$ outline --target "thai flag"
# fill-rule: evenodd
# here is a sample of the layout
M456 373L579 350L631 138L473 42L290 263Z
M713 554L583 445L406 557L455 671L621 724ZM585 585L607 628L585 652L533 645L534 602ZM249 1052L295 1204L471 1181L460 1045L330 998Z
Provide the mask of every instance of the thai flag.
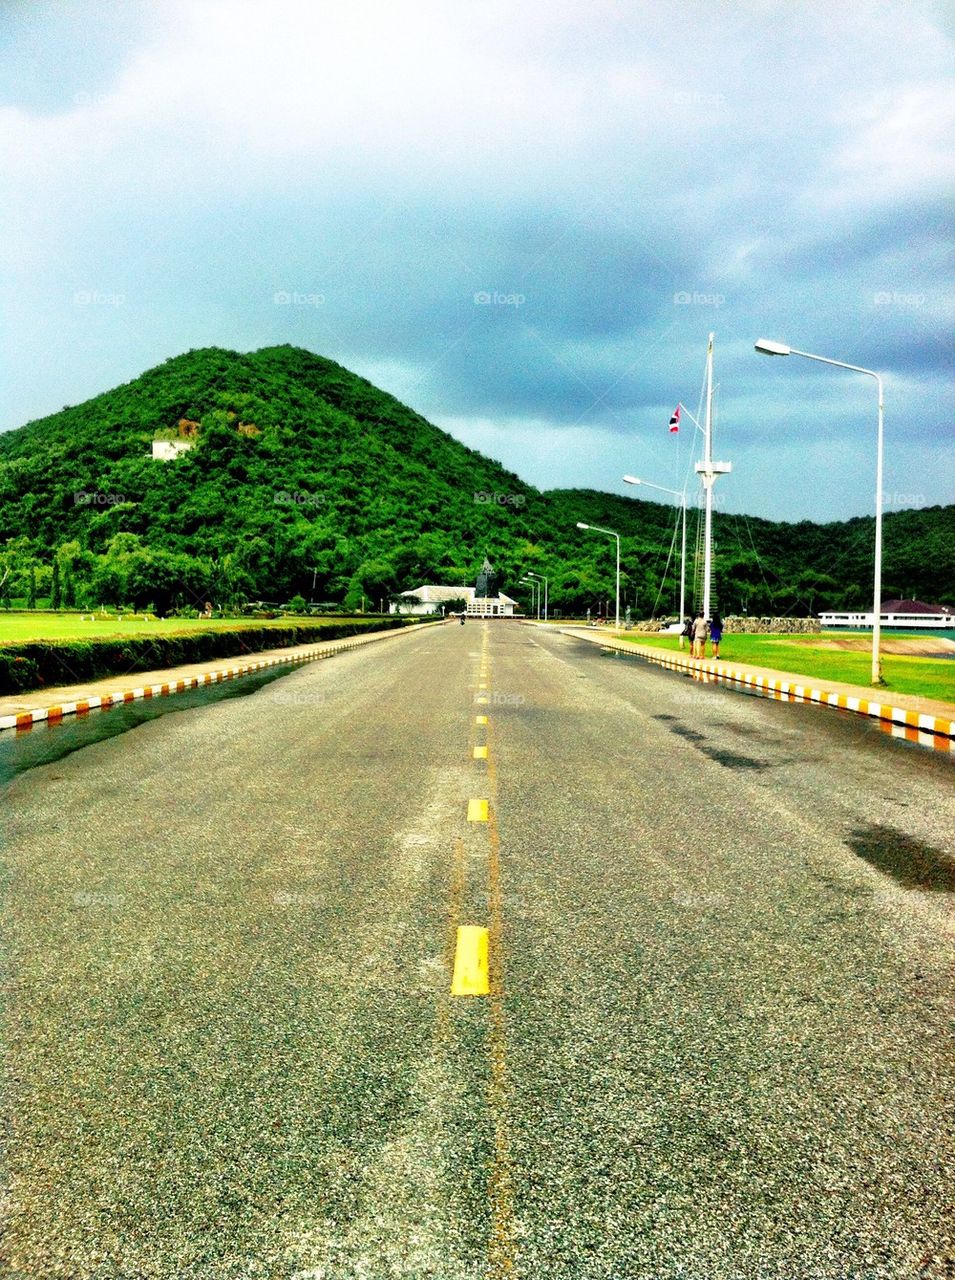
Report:
M669 429L670 433L677 433L679 429L681 406L678 404L669 420Z

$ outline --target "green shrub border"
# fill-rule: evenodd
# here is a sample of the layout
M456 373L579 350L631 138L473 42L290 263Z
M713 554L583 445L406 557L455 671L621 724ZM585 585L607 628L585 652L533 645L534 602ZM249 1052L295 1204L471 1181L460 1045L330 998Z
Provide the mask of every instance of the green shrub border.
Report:
M155 669L163 669L228 657L343 638L375 630L391 630L422 621L418 616L328 622L292 623L267 627L256 625L225 630L208 630L85 640L30 641L0 646L0 695L16 694L49 686L67 685Z

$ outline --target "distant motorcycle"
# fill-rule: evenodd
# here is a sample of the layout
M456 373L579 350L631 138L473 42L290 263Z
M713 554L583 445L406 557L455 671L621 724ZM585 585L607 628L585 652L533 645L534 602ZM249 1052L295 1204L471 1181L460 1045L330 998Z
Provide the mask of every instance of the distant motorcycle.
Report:
M460 616L460 624L464 626L465 620L465 615L463 612Z

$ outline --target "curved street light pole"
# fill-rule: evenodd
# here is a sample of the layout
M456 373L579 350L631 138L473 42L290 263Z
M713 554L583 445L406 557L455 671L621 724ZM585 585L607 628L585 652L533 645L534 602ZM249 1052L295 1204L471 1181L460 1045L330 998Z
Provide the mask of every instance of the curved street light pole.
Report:
M548 622L548 607L549 585L549 580L547 576L531 571L527 571L527 576L531 578L543 581L543 599L544 603L543 610L543 621Z
M756 351L761 354L785 356L790 354L870 376L876 380L878 401L875 527L871 684L882 685L881 655L882 529L883 481L883 422L884 412L883 385L881 375L875 371L833 359L805 352L771 340L759 339L755 345Z
M686 559L686 491L681 492L664 487L627 474L623 479L625 483L633 485L644 485L673 495L681 500L682 514L681 570L680 593L680 616L681 628L685 621L685 581ZM679 638L680 648L684 648L684 638L682 631Z
M616 539L616 571L615 594L615 630L619 633L620 625L620 536L617 532L601 527L578 521L577 528L602 532Z

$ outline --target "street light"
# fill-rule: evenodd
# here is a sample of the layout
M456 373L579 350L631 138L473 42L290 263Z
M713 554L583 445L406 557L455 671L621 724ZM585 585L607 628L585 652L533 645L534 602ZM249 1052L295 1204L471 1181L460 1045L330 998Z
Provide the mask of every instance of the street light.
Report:
M683 648L684 638L682 628L685 621L685 580L686 558L686 493L674 490L648 482L633 476L627 475L623 477L624 483L632 485L642 485L659 490L680 498L682 509L681 577L680 598L680 619L681 623L680 648Z
M602 532L616 539L616 580L615 603L615 628L619 633L620 625L620 535L614 531L601 527L578 521L576 526L580 529L597 531Z
M549 580L547 576L530 571L527 571L527 576L534 579L542 580L544 584L544 618L545 624L548 620L548 607L549 585Z
M878 400L875 538L874 561L873 616L871 678L872 685L882 685L880 643L881 633L882 501L883 479L883 420L884 412L882 377L875 371L836 360L801 351L784 344L760 338L755 344L755 349L758 353L779 356L795 355L826 364L871 376L876 380Z
M532 593L532 607L538 620L540 620L540 611L539 600L540 584L536 582L531 578L525 575L519 582L530 585ZM538 594L535 596L535 589Z

